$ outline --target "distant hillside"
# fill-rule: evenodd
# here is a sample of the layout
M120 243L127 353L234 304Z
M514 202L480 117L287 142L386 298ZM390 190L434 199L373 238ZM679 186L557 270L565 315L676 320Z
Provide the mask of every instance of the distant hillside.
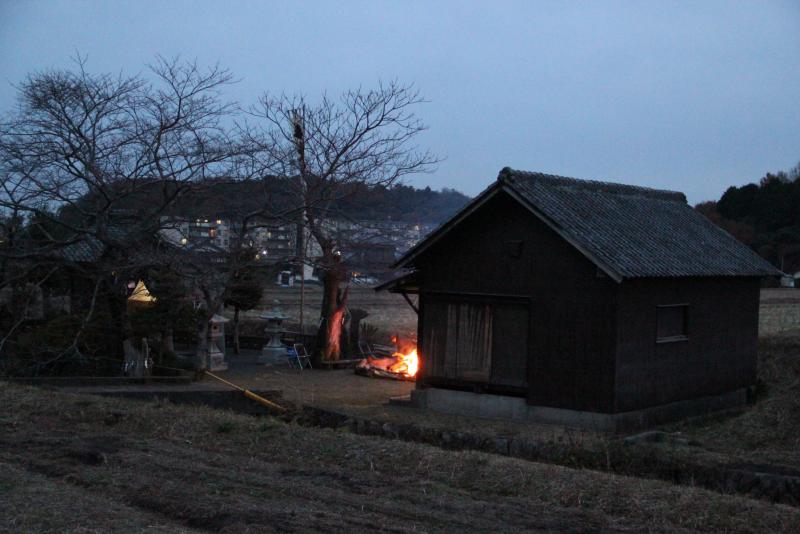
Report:
M389 188L382 187L364 188L353 192L339 202L339 209L351 218L371 220L390 219L399 221L440 223L445 221L469 201L470 197L453 189L444 188L440 191L433 190L429 187L422 189L404 185L396 185Z
M327 208L333 217L344 217L355 220L393 220L414 223L442 223L469 201L469 197L453 189L433 190L429 187L421 189L405 185L395 185L391 187L368 187L358 184L340 189L337 200ZM268 204L274 213L284 213L292 209L295 201L288 178L270 177L264 180L217 180L196 183L191 190L183 192L175 203L163 214L191 218L234 218L243 213L255 212ZM155 180L137 184L135 189L125 191L125 212L134 214L152 205L161 205L164 197L175 194L175 185ZM95 203L103 204L104 198L98 195L88 195L81 200L86 208Z
M729 187L719 200L700 203L695 208L721 227L752 248L763 257L785 272L793 272L800 271L800 165L787 172L768 173L757 183L752 183L739 187Z
M411 222L440 223L446 220L469 201L470 197L452 189L433 190L429 187L422 189L404 185L397 185L390 187L367 187L356 185L343 192L332 207L334 214L357 220L393 220ZM189 217L225 217L240 212L243 206L251 208L253 203L268 197L276 212L291 205L292 200L283 178L272 178L268 182L254 181L224 182L213 184L199 192L182 199L173 211L177 214Z

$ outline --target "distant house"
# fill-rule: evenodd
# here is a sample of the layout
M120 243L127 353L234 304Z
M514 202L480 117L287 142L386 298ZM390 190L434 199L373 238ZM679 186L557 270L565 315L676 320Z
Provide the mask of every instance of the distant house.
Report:
M231 228L228 220L202 218L191 219L165 216L160 219L162 227L159 232L163 238L175 245L185 245L199 242L206 243L213 243L218 249L227 249L231 243Z
M392 242L387 240L382 242L373 238L372 242L356 243L351 244L346 248L345 255L345 261L353 270L366 272L384 271L390 267L396 259L396 246Z
M422 365L414 397L421 405L448 412L549 422L608 430L624 430L745 403L747 388L755 384L760 278L782 273L690 207L682 193L503 169L498 180L452 218L401 257L396 265L409 273L377 288L420 295L418 335Z

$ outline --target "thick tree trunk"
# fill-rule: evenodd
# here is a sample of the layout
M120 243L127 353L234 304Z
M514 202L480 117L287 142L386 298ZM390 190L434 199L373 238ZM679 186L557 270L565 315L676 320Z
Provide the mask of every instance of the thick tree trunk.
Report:
M343 322L349 287L345 287L343 291L337 291L337 303L327 323L326 334L326 345L323 351L323 359L329 361L336 361L342 358L342 332Z
M239 316L240 310L238 306L234 306L233 329L233 344L234 354L239 355L240 353L239 320Z
M315 364L319 365L325 361L335 361L341 359L342 351L341 337L342 333L342 322L344 315L348 296L349 286L341 291L341 283L343 279L343 272L339 265L339 260L331 254L331 259L327 264L331 266L323 272L323 297L320 326L317 335L317 349L315 353Z
M133 335L133 328L127 308L127 295L111 282L105 284L107 292L107 300L111 317L116 326L116 332L115 339L117 355L121 356L124 364L130 365L130 361L138 361L138 351L135 349Z
M112 296L113 301L112 306L116 308L118 316L119 331L121 335L122 349L123 360L127 375L139 378L144 376L144 356L141 350L137 349L135 343L133 327L127 307L128 306L127 297L124 293L121 295L115 292Z

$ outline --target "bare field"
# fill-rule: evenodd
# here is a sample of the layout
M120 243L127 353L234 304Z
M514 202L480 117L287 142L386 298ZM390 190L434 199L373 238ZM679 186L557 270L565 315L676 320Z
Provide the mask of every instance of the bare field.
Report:
M370 288L354 286L350 289L348 307L365 309L370 314L363 321L378 328L382 336L387 337L393 334L407 335L416 334L417 316L401 295L384 292L376 292ZM760 335L765 336L793 329L800 329L800 289L784 289L762 289L761 296L759 331ZM292 324L297 323L300 313L300 287L286 288L275 286L267 286L262 305L259 309L244 313L244 317L255 318L265 309L271 308L275 299L279 300L281 307L290 318ZM309 284L306 288L304 311L304 320L308 331L318 324L322 296L320 286ZM232 312L228 310L226 314L230 316Z
M350 287L347 307L365 309L369 315L362 321L378 327L383 336L387 337L392 334L401 334L404 338L411 334L416 335L417 315L402 296L386 292L376 292L371 288L356 286ZM287 288L276 286L268 286L265 291L261 308L244 313L245 318L257 318L266 309L272 308L274 300L279 300L281 308L293 324L297 324L300 314L300 290L298 286ZM303 317L307 330L313 330L318 323L322 299L322 286L308 284L305 290ZM230 316L233 311L227 310L226 315Z
M194 531L235 532L354 531L423 532L508 531L688 531L793 532L798 528L798 509L666 483L524 461L481 453L445 451L428 446L296 425L269 418L256 418L203 408L74 395L6 384L0 384L0 532L87 532Z

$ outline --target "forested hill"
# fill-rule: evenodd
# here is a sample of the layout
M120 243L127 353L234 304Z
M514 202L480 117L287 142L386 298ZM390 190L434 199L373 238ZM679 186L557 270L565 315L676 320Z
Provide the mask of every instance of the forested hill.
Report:
M785 272L790 273L800 271L800 164L789 172L768 173L757 183L752 183L739 187L729 187L719 200L700 203L695 208Z
M396 185L388 188L384 187L364 188L349 195L339 201L338 209L354 219L373 220L391 219L399 221L441 223L449 218L469 201L470 197L453 189L445 188L438 192L428 187L421 189L405 185Z
M393 220L414 223L441 223L449 218L469 201L470 197L453 189L433 190L429 187L421 189L406 185L395 185L388 187L353 184L337 192L337 198L331 207L333 217L340 216L355 220ZM295 203L285 179L273 177L266 181L245 180L241 181L218 181L202 184L194 192L186 194L171 210L174 214L189 217L234 217L239 213L255 210L267 197L277 212ZM145 202L148 196L145 192L138 201ZM160 192L159 185L155 183L155 189ZM135 201L130 200L132 207Z

